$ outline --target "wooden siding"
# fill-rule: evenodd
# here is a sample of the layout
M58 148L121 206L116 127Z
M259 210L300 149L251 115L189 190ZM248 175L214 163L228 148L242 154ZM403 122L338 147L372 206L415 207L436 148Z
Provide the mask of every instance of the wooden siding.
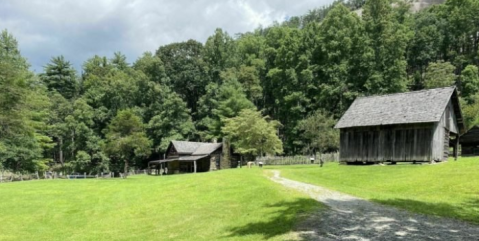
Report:
M479 143L473 144L469 143L467 144L462 144L461 147L462 152L461 155L464 156L479 156Z
M441 160L443 159L444 151L444 147L445 143L444 142L444 138L446 130L445 125L445 120L444 115L443 113L443 118L441 118L440 122L434 124L434 131L432 145L432 160L437 160L435 161Z
M478 145L479 143L479 126L474 126L463 135L460 137L460 141L461 145L468 144L474 144Z
M448 127L449 131L455 134L458 134L459 132L458 124L457 123L457 119L455 114L454 109L452 102L453 101L449 101L448 107L445 110L449 112L449 119L447 127Z
M379 162L388 161L395 162L430 161L432 152L433 124L422 124L400 125L372 127L367 127L347 128L341 129L340 140L340 161L347 162Z
M175 145L170 144L167 155L167 158L172 158L179 157L179 155L174 146Z

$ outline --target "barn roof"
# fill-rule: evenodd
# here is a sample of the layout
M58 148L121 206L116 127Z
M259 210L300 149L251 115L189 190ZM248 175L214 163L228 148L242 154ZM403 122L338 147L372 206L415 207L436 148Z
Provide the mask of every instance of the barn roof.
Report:
M453 95L457 97L455 87L446 87L426 90L401 93L377 96L363 97L357 98L342 117L336 125L335 128L359 127L398 124L423 123L439 122L449 101ZM458 117L463 118L459 109ZM454 106L459 108L458 102ZM459 101L455 97L454 101Z
M222 146L222 144L220 143L209 143L201 142L179 141L172 141L171 144L179 154L188 154L196 156L197 155L208 155L212 153Z

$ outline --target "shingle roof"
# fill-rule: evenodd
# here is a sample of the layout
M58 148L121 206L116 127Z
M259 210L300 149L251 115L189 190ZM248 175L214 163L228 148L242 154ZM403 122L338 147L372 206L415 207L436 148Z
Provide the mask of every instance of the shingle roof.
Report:
M357 98L338 122L334 128L341 128L369 126L415 123L427 123L440 121L443 113L451 97L455 90L455 87L441 88L394 94L378 96L362 97Z
M192 155L208 155L212 153L222 146L222 144L220 143L202 143L193 153Z
M199 142L179 141L172 141L172 143L176 150L179 154L191 154L203 143Z
M222 146L222 144L220 143L209 143L199 142L179 141L172 141L172 143L176 150L179 154L203 155L208 155L212 153Z

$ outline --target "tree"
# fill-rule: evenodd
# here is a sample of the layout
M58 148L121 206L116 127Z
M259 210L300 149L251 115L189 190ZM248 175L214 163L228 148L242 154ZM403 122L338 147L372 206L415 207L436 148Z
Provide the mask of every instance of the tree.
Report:
M472 65L468 65L462 72L461 78L462 88L461 94L464 99L469 103L473 102L472 99L475 94L479 93L479 70L477 66Z
M225 119L225 125L222 129L222 131L229 139L237 152L243 154L247 154L255 156L263 156L263 154L268 154L272 155L277 154L281 154L283 151L282 143L277 134L277 130L280 126L280 123L276 121L270 120L268 116L263 117L261 112L249 109L243 109L237 117Z
M226 69L235 66L237 61L236 56L236 46L232 37L229 36L228 33L223 31L222 29L218 28L213 35L208 38L203 49L203 58L210 68L209 69L211 79L215 82L219 83L220 79L220 73Z
M455 67L448 62L438 61L439 62L430 63L426 71L424 78L425 82L425 86L427 89L452 86L455 82L456 76L454 73Z
M105 151L107 154L124 162L124 178L127 177L129 163L135 158L140 158L150 155L152 142L147 138L141 118L136 115L132 109L128 109L117 112L119 113L112 120L105 131L106 140L107 140Z
M424 88L423 76L429 63L437 59L441 54L441 49L445 36L446 21L440 18L437 14L432 11L421 11L414 15L413 22L411 29L415 34L410 40L407 53L408 59L408 70L409 74L418 73L418 81L414 85L414 89L420 89Z
M113 57L110 61L112 65L116 68L120 70L126 70L129 66L129 65L126 59L126 56L120 52L115 52Z
M234 68L230 68L223 71L220 75L222 80L231 79L235 79L241 83L247 97L251 102L257 102L261 98L262 94L262 89L259 77L259 73L257 69L253 66L249 66L241 65L238 69Z
M148 76L149 80L154 82L157 83L168 84L169 80L166 74L165 68L163 63L162 61L158 56L154 55L150 52L145 52L142 57L141 57L133 64L133 68L136 70L143 72L144 74Z
M203 59L203 46L201 43L194 40L190 40L186 42L176 43L162 46L157 50L156 55L164 62L166 74L170 80L170 86L172 90L179 94L182 99L187 103L187 107L192 111L193 118L195 121L198 105L198 100L205 92L205 88L209 81L208 66Z
M334 114L338 117L342 115L352 102L360 93L365 91L364 85L369 77L371 71L368 65L371 61L372 53L368 48L363 25L359 17L348 9L342 4L337 4L328 14L319 27L314 33L318 36L318 44L313 56L313 61L318 67L316 70L318 76L321 80L317 98L317 106Z
M469 98L469 103L465 101L461 97L461 106L465 124L467 128L471 128L476 125L479 125L479 94L476 93L475 95L467 97Z
M14 37L5 30L0 35L0 137L0 165L15 171L29 170L34 171L37 163L42 159L42 154L46 149L51 148L51 140L46 134L46 122L49 115L48 109L50 104L46 95L46 91L38 80L30 71L28 71L29 66L26 60L22 57L18 48L18 44Z
M78 82L76 76L76 72L70 62L66 60L62 55L57 57L53 57L50 62L44 68L44 73L40 75L41 79L45 83L49 90L55 90L59 92L63 96L67 99L70 99L76 96L78 91Z
M208 134L206 138L209 139L221 138L222 136L221 129L224 125L224 120L227 118L231 118L237 116L242 110L247 109L256 109L253 103L247 99L241 84L235 79L228 79L230 80L225 80L223 85L219 87L217 99L216 106L213 107L212 112L211 120L208 124Z
M327 115L321 111L316 111L299 123L299 129L303 132L302 136L306 141L307 145L305 149L310 153L322 152L329 151L335 151L339 149L339 131L333 128L336 122L331 116Z
M192 138L195 131L195 128L189 111L186 106L186 103L175 93L167 90L162 100L161 106L158 111L157 115L151 118L148 124L148 132L150 137L152 138L155 149L161 152L165 152L171 140L186 140Z
M368 47L373 51L372 72L366 84L369 93L376 94L393 93L405 91L407 78L406 72L407 64L405 57L406 50L410 35L409 29L404 25L397 21L397 17L394 17L392 8L389 0L368 0L364 6L363 17L365 27L365 31L368 37Z

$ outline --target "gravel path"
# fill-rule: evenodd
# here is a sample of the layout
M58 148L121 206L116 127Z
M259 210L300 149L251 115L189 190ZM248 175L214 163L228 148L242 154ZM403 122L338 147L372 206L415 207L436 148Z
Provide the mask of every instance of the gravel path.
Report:
M352 196L334 191L325 188L280 177L280 171L274 171L274 176L270 179L287 187L295 189L308 194L314 199L327 205L329 208L314 215L300 225L298 232L301 238L309 240L429 240L479 240L479 226L477 226L456 220L418 214L374 203Z

